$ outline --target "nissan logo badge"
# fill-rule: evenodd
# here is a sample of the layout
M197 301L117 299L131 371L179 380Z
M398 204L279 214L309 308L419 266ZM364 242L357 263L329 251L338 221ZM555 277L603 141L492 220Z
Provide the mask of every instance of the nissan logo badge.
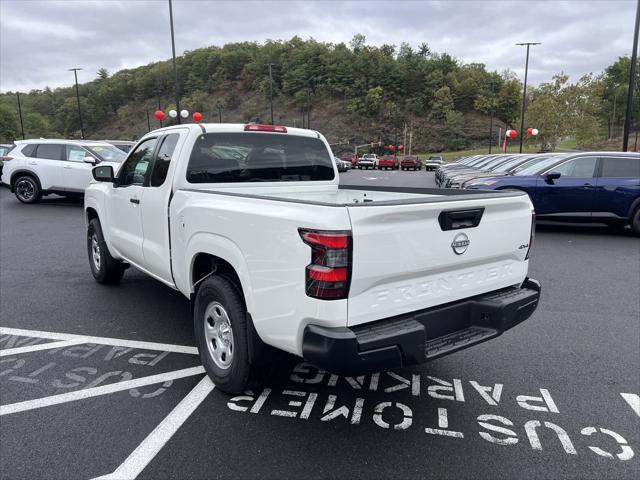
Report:
M460 255L465 253L470 243L470 241L466 234L462 233L457 234L451 244L451 246L455 254Z

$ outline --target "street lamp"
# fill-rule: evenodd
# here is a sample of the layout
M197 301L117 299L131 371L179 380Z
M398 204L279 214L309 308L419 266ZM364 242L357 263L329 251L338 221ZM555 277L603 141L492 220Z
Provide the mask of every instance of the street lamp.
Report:
M82 118L80 102L78 82L77 73L77 71L82 70L82 68L72 68L67 71L73 71L74 73L75 81L75 85L77 101L78 114L79 118L81 133L81 140L85 138Z
M179 85L178 81L175 48L174 28L173 21L172 4L172 0L168 0L169 5L170 27L171 32L172 54L174 85L175 91L176 111L180 113L179 94ZM179 125L181 121L180 115L177 115L176 119Z
M640 0L638 0L636 11L636 18L632 53L629 77L625 121L623 133L623 146L622 151L627 151L628 147L628 140L631 123L633 95L633 89L635 82L635 76L637 57L638 39L640 24Z
M525 43L518 43L515 45L522 46L527 46L526 55L525 74L523 92L522 105L521 112L520 133L521 133L519 141L519 152L522 153L523 141L523 137L522 133L524 130L524 120L526 101L527 75L528 76L529 50L531 45L539 45L542 43L530 42Z

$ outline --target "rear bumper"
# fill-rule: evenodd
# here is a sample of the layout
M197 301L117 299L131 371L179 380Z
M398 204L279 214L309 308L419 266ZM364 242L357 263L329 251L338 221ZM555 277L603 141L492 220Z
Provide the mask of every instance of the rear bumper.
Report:
M352 327L332 328L309 325L304 330L302 350L305 361L338 375L354 376L417 364L443 356L496 337L530 317L537 307L541 290L539 282L527 278L521 288L513 287L428 309Z

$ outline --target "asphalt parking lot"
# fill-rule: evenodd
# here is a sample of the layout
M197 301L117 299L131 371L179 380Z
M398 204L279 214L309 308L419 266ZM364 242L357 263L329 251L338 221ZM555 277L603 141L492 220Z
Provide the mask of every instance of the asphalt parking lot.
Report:
M21 205L6 188L0 188L0 475L1 479L160 478L474 478L546 478L640 479L640 240L627 231L613 231L601 226L539 225L529 273L543 284L541 304L532 318L497 339L421 366L355 378L338 378L292 359L263 389L232 398L218 392L204 376L194 351L188 300L132 268L119 286L107 287L93 282L86 256L82 203L50 196L37 205ZM433 186L432 172L354 171L341 174L344 183L420 186Z

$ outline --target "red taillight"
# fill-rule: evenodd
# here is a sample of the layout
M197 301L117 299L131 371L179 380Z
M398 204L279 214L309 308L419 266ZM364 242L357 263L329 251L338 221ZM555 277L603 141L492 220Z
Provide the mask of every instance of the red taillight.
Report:
M343 299L348 297L351 272L351 259L352 255L351 232L339 231L318 231L303 229L298 230L304 243L311 247L311 263L305 268L306 288L306 294L311 297L321 299Z
M312 246L321 246L333 249L340 249L347 248L349 244L349 235L343 233L325 232L320 232L305 230L300 230L300 234L304 242Z
M287 129L283 126L263 124L247 124L244 128L245 131L259 131L268 132L283 133L287 133Z
M536 220L536 215L534 210L533 212L532 210L530 239L529 244L525 258L525 261L529 259L530 252L533 245L534 240L535 236Z
M2 156L0 159L1 161L6 162L4 161L9 161L13 159L13 157L6 155L8 156Z

